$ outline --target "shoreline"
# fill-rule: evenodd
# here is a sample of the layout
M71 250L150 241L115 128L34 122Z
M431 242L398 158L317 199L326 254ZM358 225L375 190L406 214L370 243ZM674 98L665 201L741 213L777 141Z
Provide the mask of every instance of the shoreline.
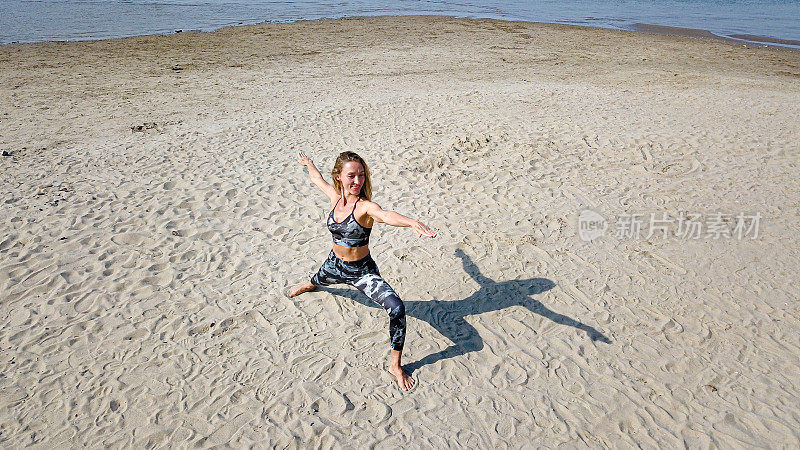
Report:
M800 41L794 40L774 38L749 34L734 34L726 36L713 33L709 30L642 23L636 23L631 26L632 31L648 34L652 34L698 38L696 39L718 40L733 44L739 44L755 46L780 48L797 51L800 50Z
M776 38L751 34L737 34L725 35L717 34L705 29L683 27L636 22L626 27L605 27L566 22L543 22L526 20L483 17L465 17L449 15L419 14L404 15L347 16L312 19L301 19L290 21L264 21L252 23L240 23L207 30L199 29L184 30L180 29L171 32L142 34L93 39L71 39L25 42L16 41L0 44L0 48L13 45L29 45L51 43L90 42L153 36L166 36L185 33L212 33L223 29L241 27L269 25L282 25L303 22L318 22L351 19L390 18L409 17L439 17L445 19L492 20L503 22L515 22L542 25L564 26L602 30L627 31L645 34L654 34L717 40L746 45L800 50L800 40Z

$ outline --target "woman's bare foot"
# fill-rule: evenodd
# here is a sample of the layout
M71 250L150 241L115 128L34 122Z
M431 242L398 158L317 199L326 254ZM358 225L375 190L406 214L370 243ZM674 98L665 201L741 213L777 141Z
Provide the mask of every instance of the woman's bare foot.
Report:
M308 291L314 290L316 286L309 282L302 285L296 287L292 289L288 292L288 296L291 298Z
M401 350L396 350L392 349L390 352L390 359L387 371L395 376L399 388L403 391L407 391L411 390L415 383L415 382L402 368L401 362L402 352Z
M398 387L403 391L407 391L411 390L415 383L415 380L410 376L400 367L390 367L387 371L395 376Z

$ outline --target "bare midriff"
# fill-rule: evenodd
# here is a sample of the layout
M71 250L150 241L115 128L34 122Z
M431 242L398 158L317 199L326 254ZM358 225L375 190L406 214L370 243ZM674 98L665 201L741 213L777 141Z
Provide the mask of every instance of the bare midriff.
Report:
M336 256L345 261L356 261L361 259L365 257L369 254L369 246L367 245L362 246L358 247L346 247L335 244L333 244L333 250Z

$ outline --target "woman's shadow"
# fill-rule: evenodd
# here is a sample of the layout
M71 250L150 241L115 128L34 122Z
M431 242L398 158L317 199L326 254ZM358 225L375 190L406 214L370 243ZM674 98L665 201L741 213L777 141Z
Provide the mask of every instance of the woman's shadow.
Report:
M561 325L571 326L584 331L591 340L606 343L611 342L608 338L594 328L569 317L550 310L540 302L530 297L546 291L556 286L551 280L543 278L535 278L497 282L482 275L477 267L460 248L454 252L462 261L463 269L480 285L480 289L469 297L456 301L404 301L407 315L427 322L453 343L445 349L426 356L418 361L405 365L406 370L410 373L426 365L431 364L443 359L457 357L483 348L483 341L475 328L466 321L464 317L520 305ZM381 308L358 291L350 289L323 288L331 293L350 298L359 303L372 307Z

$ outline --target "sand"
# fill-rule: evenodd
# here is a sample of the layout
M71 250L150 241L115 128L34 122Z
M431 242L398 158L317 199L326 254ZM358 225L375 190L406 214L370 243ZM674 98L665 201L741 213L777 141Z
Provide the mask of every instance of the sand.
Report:
M0 199L0 445L7 448L104 447L449 447L797 447L800 443L800 316L797 305L800 227L800 52L702 39L540 24L428 17L379 17L237 27L211 32L84 42L0 46L0 141L3 193ZM281 290L308 280L328 254L332 242L324 223L330 203L309 181L295 154L304 150L328 177L335 155L347 149L364 156L373 174L374 201L436 228L436 239L417 238L410 229L376 225L370 249L383 275L407 303L408 329L404 361L419 383L414 391L402 394L383 370L389 350L387 313L345 285L286 299ZM649 217L673 217L694 213L706 220L702 236L648 233ZM586 208L608 220L605 235L584 241L578 224ZM706 234L716 223L734 231L738 214L757 215L760 233ZM646 219L641 235L621 232L625 218L636 212Z

